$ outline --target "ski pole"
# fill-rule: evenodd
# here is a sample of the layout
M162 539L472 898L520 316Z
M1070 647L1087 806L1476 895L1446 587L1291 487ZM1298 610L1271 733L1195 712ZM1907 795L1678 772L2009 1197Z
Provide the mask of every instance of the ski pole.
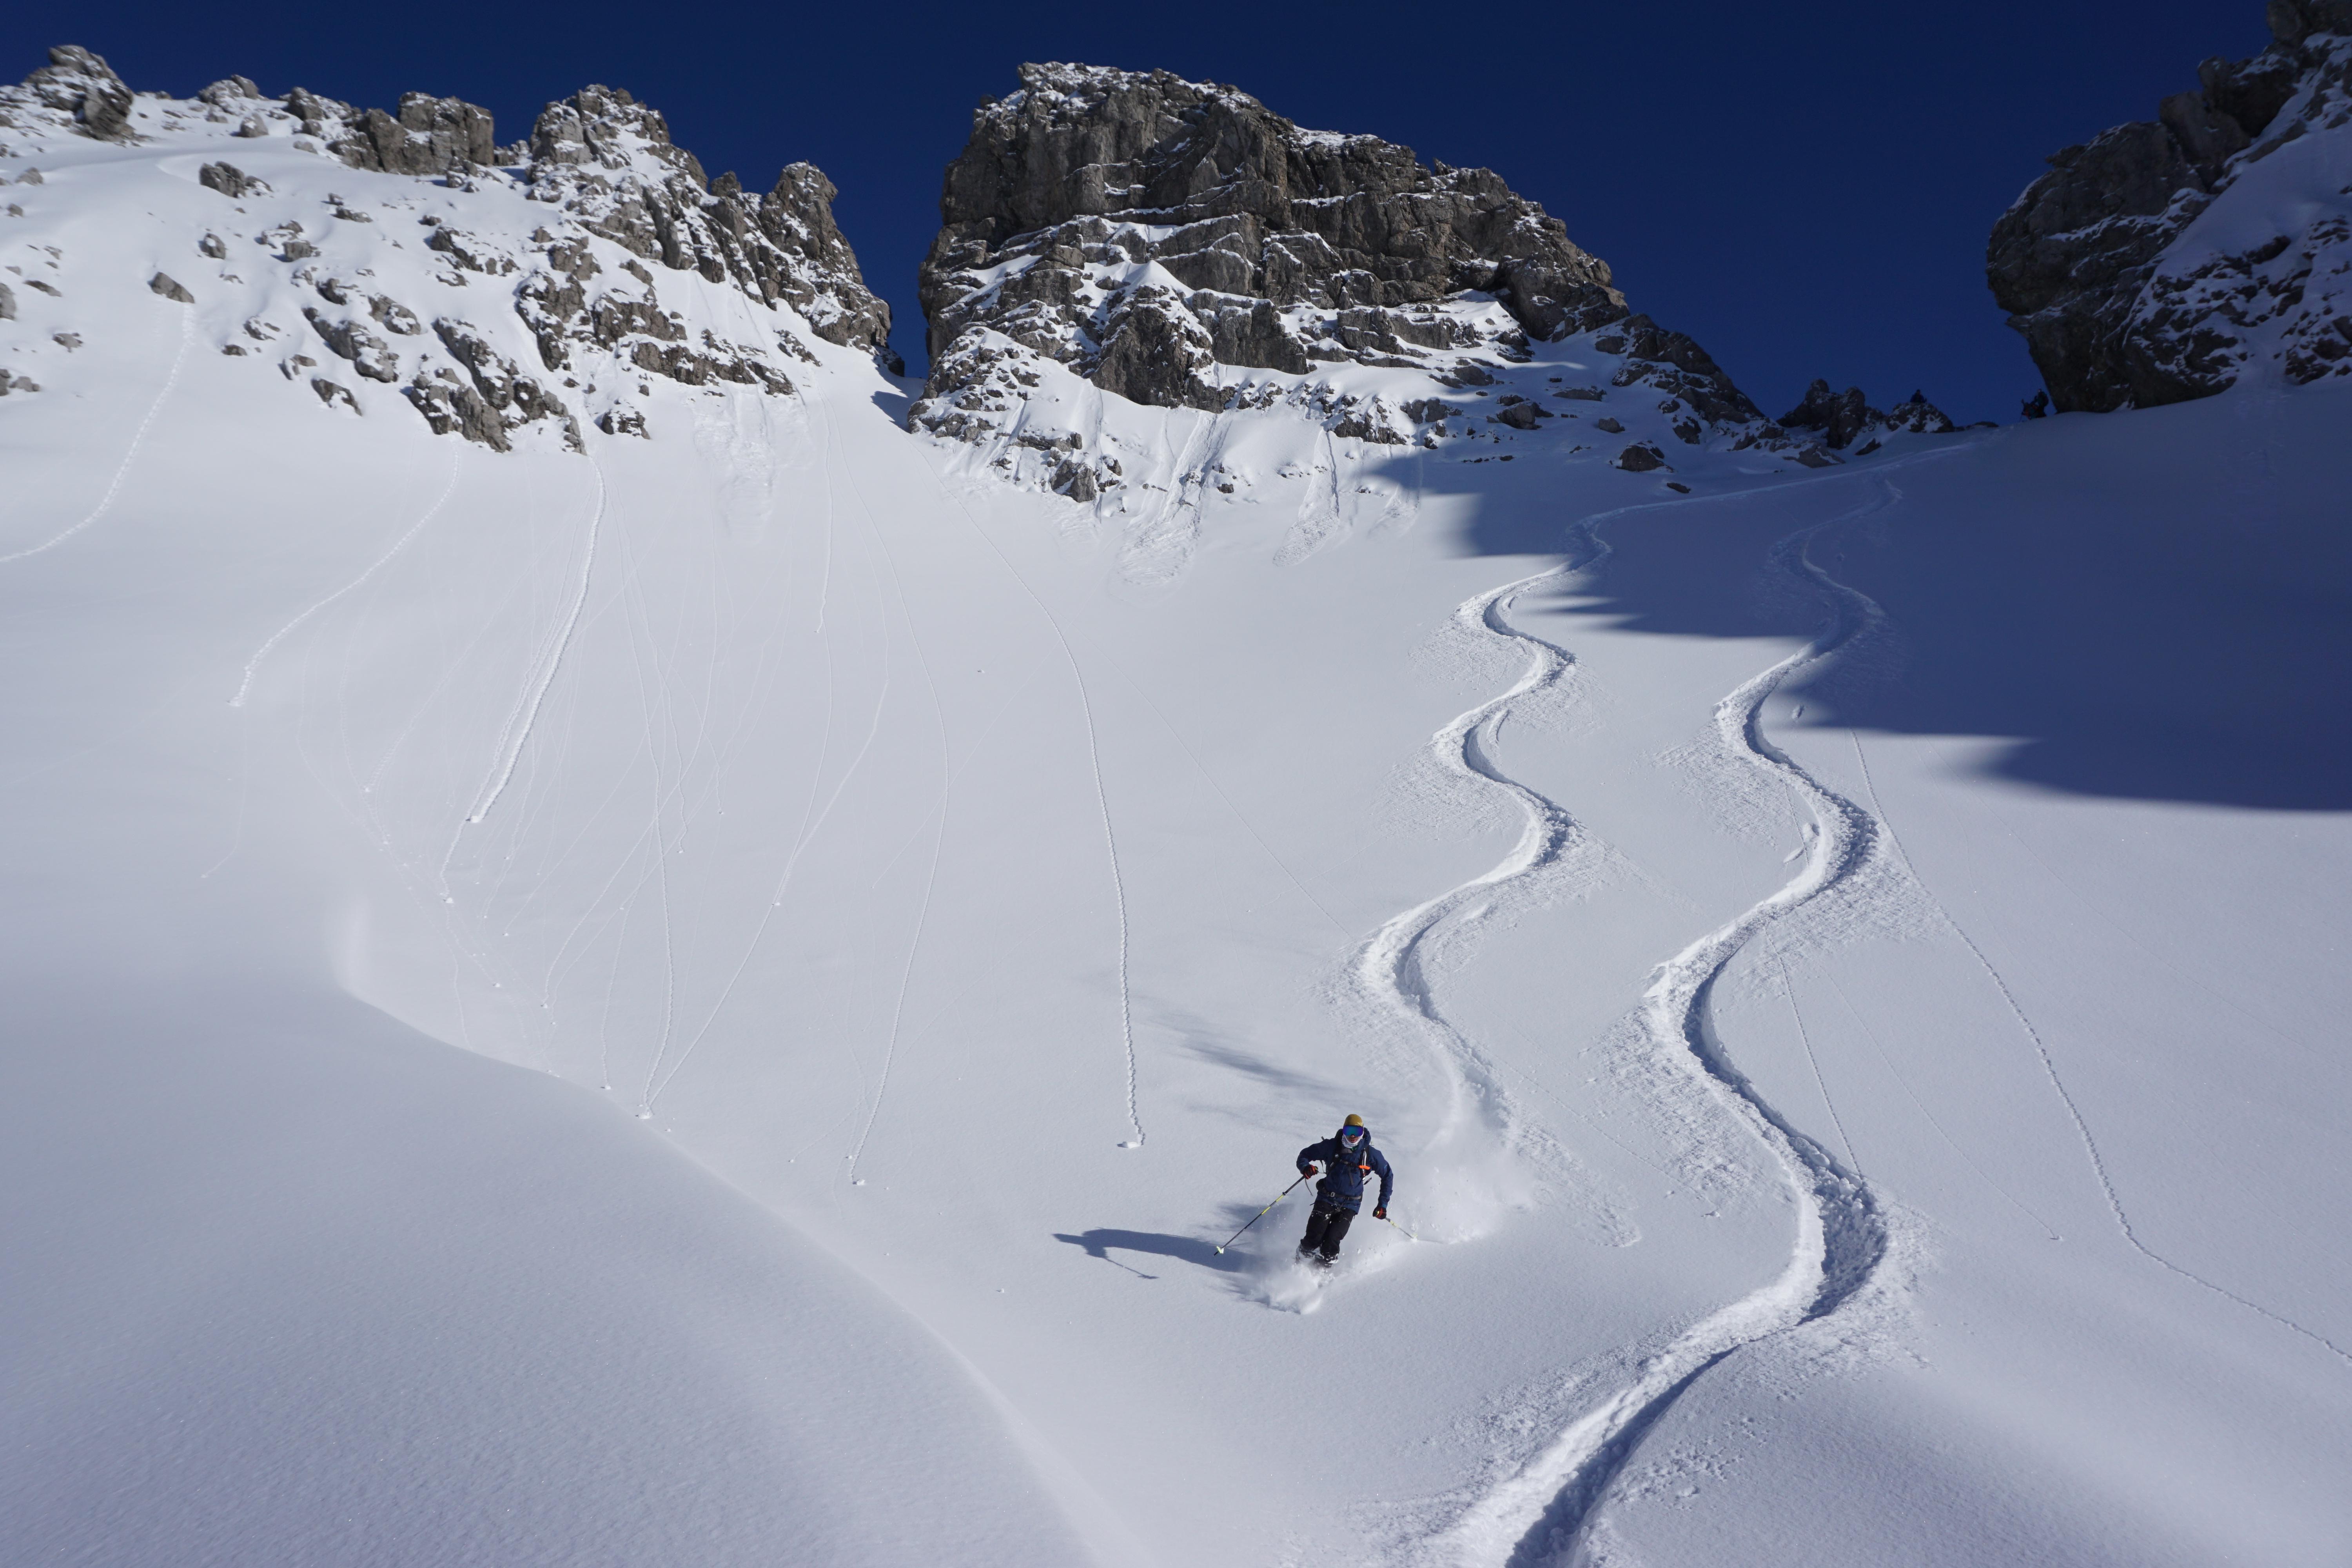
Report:
M1253 1226L1299 1184L1306 1181L1312 1173L1302 1173L1299 1177L1279 1194L1231 1237L1226 1243L1219 1246L1215 1249L1218 1254L1223 1253L1244 1232Z
M1417 1236L1396 1221L1383 1214L1380 1217L1407 1236L1409 1240L1418 1241Z

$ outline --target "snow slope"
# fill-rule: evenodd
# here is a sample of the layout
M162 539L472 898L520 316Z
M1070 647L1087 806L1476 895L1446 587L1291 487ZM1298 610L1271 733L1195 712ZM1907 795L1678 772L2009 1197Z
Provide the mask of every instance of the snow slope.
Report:
M2198 405L1885 442L1838 468L1675 447L1671 469L1622 472L1566 418L1396 447L1339 436L1296 402L1220 415L1095 401L1132 461L1118 494L1087 507L991 478L985 451L908 435L908 384L728 280L661 273L665 306L789 375L630 384L647 432L467 441L347 372L348 404L221 348L254 316L300 337L317 274L194 258L226 199L194 177L228 132L140 100L149 142L55 142L0 235L21 287L5 351L41 389L4 403L8 1064L26 1091L9 1159L8 1511L36 1561L971 1563L2335 1563L2352 1542L2340 1463L2352 1433L2340 1052L2347 820L2342 783L2344 392L2252 384ZM1397 1163L1401 1231L1365 1220L1319 1290L1288 1263L1297 1198L1216 1251L1349 1110ZM495 238L526 196L352 170L290 148L242 157L284 202L440 203ZM379 223L329 230L402 301L464 297ZM1496 399L1591 374L1574 339L1496 371ZM1402 405L1412 373L1354 367L1347 391Z

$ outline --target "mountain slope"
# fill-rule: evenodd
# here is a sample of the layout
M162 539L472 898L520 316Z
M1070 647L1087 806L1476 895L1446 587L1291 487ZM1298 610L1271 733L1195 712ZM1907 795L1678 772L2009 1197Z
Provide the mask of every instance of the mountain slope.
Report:
M31 1108L11 1144L10 1335L11 1517L65 1561L1273 1563L2333 1563L2352 1528L2334 1472L2352 1428L2343 1224L2341 893L2352 837L2325 748L2340 674L2344 388L2246 384L2185 405L1965 433L1847 425L1839 463L1723 429L1684 442L1640 371L1633 321L1415 363L1249 369L1264 405L1142 403L1094 382L1077 334L1024 345L979 314L955 330L1037 377L960 439L874 360L879 327L799 178L756 207L697 177L641 104L583 91L520 153L459 109L132 96L75 55L9 103L6 364L38 387L0 403L7 684L7 1061ZM1331 1280L1296 1268L1297 1196L1218 1251L1349 1110L1396 1163L1400 1228L1361 1220ZM1391 443L1338 406L1412 387L1456 407ZM2228 679L2166 658L2220 618L2248 632ZM1124 476L1078 501L1024 430ZM1425 303L1432 316L1517 319L1475 287ZM432 387L494 416L436 429Z

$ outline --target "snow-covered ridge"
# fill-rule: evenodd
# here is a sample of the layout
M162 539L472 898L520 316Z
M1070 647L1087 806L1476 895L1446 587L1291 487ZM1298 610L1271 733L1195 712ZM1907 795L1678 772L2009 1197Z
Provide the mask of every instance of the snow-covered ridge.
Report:
M36 393L98 337L121 297L142 287L187 307L190 345L268 365L330 410L367 416L404 404L434 428L496 448L549 441L579 449L587 428L643 436L656 378L694 388L727 383L789 395L793 368L816 363L807 339L886 354L889 310L869 291L831 216L832 184L804 163L787 167L765 197L747 194L731 173L711 182L656 111L623 92L593 86L543 110L528 142L499 147L488 111L457 100L405 94L395 117L295 89L276 100L232 77L187 100L131 91L97 55L66 46L21 86L0 89L0 217L7 278L0 282L0 320L9 322L0 392ZM117 235L135 211L159 223Z
M982 465L1086 502L1127 488L1231 487L1244 477L1150 452L1190 444L1150 409L1237 413L1285 408L1342 440L1434 448L1474 433L1513 444L1560 415L1582 419L1567 446L1641 471L1659 468L1675 447L1758 448L1821 466L1842 459L1769 421L1696 342L1632 312L1604 263L1571 243L1561 222L1518 196L1492 171L1420 163L1411 150L1371 136L1303 131L1238 89L1155 73L1049 63L1021 68L1022 90L978 109L971 141L946 175L942 228L921 271L933 371L909 427L980 447ZM1465 389L1491 387L1504 401L1486 411L1459 406Z
M2060 153L1996 225L1988 246L1988 277L1997 300L2024 336L2059 410L2102 411L2176 402L2215 394L2257 365L2300 384L2352 373L2352 5L2343 0L2275 0L2267 9L2274 43L2248 60L2207 59L2199 68L2200 88L2164 99L2157 121L2122 125Z

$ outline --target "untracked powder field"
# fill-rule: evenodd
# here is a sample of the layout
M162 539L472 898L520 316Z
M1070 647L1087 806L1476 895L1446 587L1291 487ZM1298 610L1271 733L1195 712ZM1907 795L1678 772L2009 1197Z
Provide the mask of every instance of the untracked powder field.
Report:
M2058 156L1991 235L1989 278L2046 382L2030 418L1977 425L1820 383L1780 418L1496 173L1429 163L1376 135L1304 130L1240 88L1085 64L1031 64L975 112L919 281L929 365L908 375L817 168L792 163L765 193L709 172L627 91L583 87L510 143L474 104L412 93L390 112L231 78L186 99L136 89L78 47L0 94L0 1035L15 1116L0 1149L0 1529L23 1564L1622 1565L2340 1564L2352 1556L2352 11L2273 4L2270 48Z

